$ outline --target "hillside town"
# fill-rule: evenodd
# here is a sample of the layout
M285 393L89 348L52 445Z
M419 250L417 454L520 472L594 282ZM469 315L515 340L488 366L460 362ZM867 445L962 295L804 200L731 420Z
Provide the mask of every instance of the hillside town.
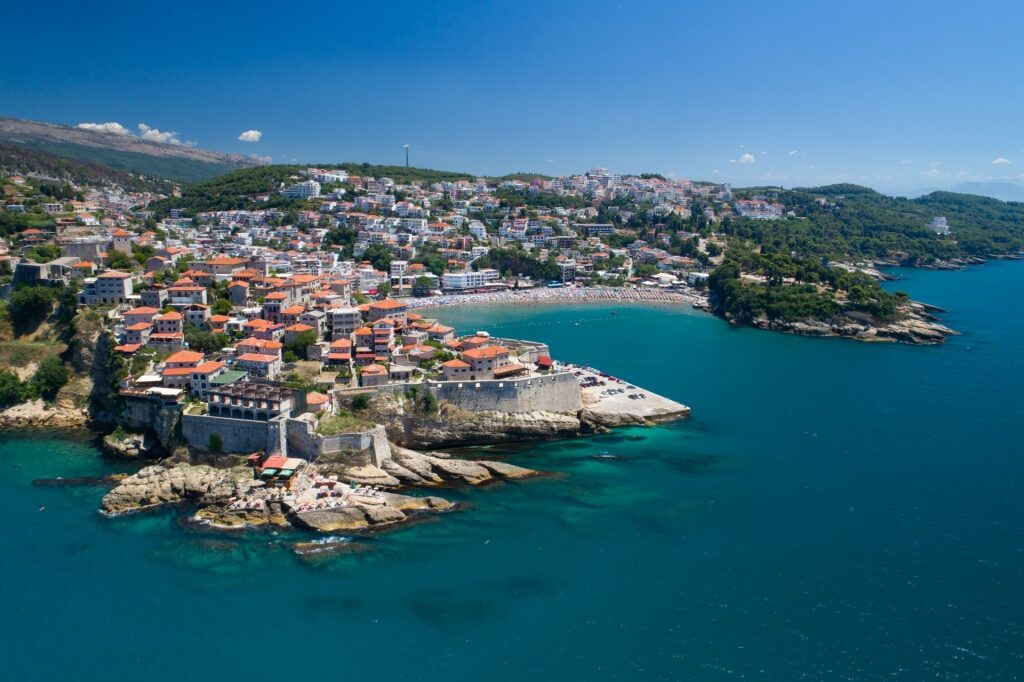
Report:
M175 195L62 185L52 178L16 175L6 178L6 218L46 217L48 226L9 229L2 260L7 292L58 291L68 293L61 305L97 315L111 341L112 392L124 413L138 403L179 414L185 441L199 451L288 453L289 427L311 437L366 429L351 405L370 395L421 392L422 411L435 414L441 402L475 411L529 412L524 396L529 395L533 409L574 415L584 404L618 404L639 420L689 409L653 395L631 394L629 401L612 399L619 391L587 391L614 380L590 380L552 358L545 344L472 333L460 336L427 308L474 301L567 299L699 301L721 249L709 227L729 208L730 187L654 177L621 177L599 167L576 177L399 183L386 177L357 176L340 169L304 168L280 181L273 191L238 197L247 209L204 211L174 207ZM42 196L56 188L66 197L60 201Z

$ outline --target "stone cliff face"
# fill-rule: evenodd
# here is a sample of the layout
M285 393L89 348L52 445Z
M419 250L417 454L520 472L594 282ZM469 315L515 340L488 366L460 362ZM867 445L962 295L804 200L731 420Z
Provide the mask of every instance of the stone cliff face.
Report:
M178 444L177 428L181 415L180 408L177 404L166 405L157 399L129 397L118 402L114 416L116 423L129 431L152 435L163 450L169 452Z
M581 430L581 422L575 414L564 414L540 411L515 413L489 411L469 412L442 402L436 413L430 414L408 409L407 401L391 396L379 396L371 409L370 418L385 427L390 441L406 447L425 448L558 438L576 436Z

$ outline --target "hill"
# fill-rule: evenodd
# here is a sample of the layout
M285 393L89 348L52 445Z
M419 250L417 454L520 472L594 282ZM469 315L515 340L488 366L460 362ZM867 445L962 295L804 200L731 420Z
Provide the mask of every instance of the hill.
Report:
M785 249L800 256L842 260L885 260L911 265L931 265L937 261L973 257L1003 256L1018 253L1024 248L1024 203L1009 203L977 195L936 192L914 199L886 196L866 187L847 184L780 190L776 188L752 188L736 191L738 198L762 195L780 203L796 216L774 221L754 220L732 217L723 222L723 232L759 245ZM926 227L936 215L948 218L951 235L937 235Z
M182 208L191 214L219 210L238 210L256 208L269 208L293 205L297 202L274 195L269 201L254 202L255 195L277 192L284 185L296 180L300 171L312 166L324 169L343 169L351 175L380 178L387 177L399 184L450 182L472 179L476 176L463 173L411 167L378 165L366 163L342 163L338 164L271 165L236 170L183 188L181 197L165 199L149 206L159 215L164 215L172 208Z
M1013 182L987 181L989 182L969 182L960 184L955 188L956 192L990 197L1002 200L1019 202L1024 201L1024 184Z
M259 165L258 161L241 155L220 153L188 146L155 142L134 136L10 118L0 118L0 143L39 151L52 155L105 166L115 171L138 174L186 182L201 181L235 169Z
M118 185L130 191L146 191L169 192L172 185L170 181L157 179L115 170L98 163L59 156L27 147L0 143L0 174L32 174L78 185Z

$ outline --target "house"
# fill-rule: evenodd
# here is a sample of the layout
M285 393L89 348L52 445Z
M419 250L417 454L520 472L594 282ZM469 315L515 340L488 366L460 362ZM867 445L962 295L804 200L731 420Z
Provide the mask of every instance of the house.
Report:
M468 350L463 353L462 359L470 364L469 375L469 380L485 380L505 378L525 373L527 368L512 361L510 349L502 346L487 346Z
M83 288L79 296L79 303L85 305L110 304L124 304L129 302L133 287L131 274L119 271L109 270L94 278L84 279Z
M348 339L339 339L331 342L326 359L328 365L348 364L352 358L352 342Z
M228 286L228 296L233 306L239 307L243 307L247 305L249 300L249 283L244 281L234 280Z
M180 389L185 390L191 387L193 369L203 362L204 354L196 352L183 350L172 354L166 359L164 368L161 374L162 385L167 388Z
M125 327L124 343L128 345L134 345L141 346L147 344L154 327L152 323L146 322L139 322Z
M348 307L334 309L329 312L331 335L332 339L350 338L355 331L362 326L362 319L360 311L355 308Z
M405 304L394 299L386 299L386 300L374 302L369 304L369 321L374 322L381 319L387 318L402 326L406 325L408 308Z
M284 333L284 343L287 344L295 340L301 335L307 332L316 332L315 328L305 324L297 323L285 328Z
M211 381L222 374L226 371L226 363L218 361L212 361L200 364L193 368L191 375L190 389L193 396L199 397L205 399L211 386Z
M128 327L142 323L150 324L156 316L160 313L160 309L146 306L141 306L127 311L123 315L124 324Z
M447 381L454 381L469 380L470 364L457 358L441 363L442 373L442 380Z
M439 324L435 324L425 329L429 339L444 344L454 339L454 328Z
M152 319L155 326L155 331L160 334L181 334L183 331L183 316L177 312L174 311L163 314L157 315Z
M391 364L388 369L388 376L390 381L397 382L407 382L412 380L414 372L414 367L400 364Z
M252 376L269 379L275 379L281 371L281 360L277 355L273 355L253 353L247 353L238 356L235 360L235 366L246 371Z
M208 329L211 314L209 306L198 304L192 304L182 308L185 324L193 326L199 329Z
M360 384L365 387L378 386L387 384L388 380L389 372L387 368L378 364L369 364L362 368L360 375Z
M193 304L207 304L207 288L193 284L175 284L167 289L171 306L181 306Z
M262 339L251 337L239 342L236 346L236 350L239 355L246 354L253 354L274 355L280 358L282 353L283 344L278 341Z
M159 285L152 285L143 289L140 293L140 301L143 306L158 309L162 309L169 303L169 295L165 286Z

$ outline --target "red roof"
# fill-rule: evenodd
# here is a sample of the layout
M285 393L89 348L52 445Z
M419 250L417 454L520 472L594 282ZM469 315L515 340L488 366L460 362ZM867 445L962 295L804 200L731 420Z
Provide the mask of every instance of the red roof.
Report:
M272 455L265 460L262 465L262 469L274 468L278 469L283 468L287 461L286 457L282 455Z
M252 362L268 364L278 360L278 357L274 355L266 355L254 353L247 353L238 357L237 360L244 362Z
M166 360L167 363L197 363L202 361L204 357L203 353L191 351L183 350L170 355Z

